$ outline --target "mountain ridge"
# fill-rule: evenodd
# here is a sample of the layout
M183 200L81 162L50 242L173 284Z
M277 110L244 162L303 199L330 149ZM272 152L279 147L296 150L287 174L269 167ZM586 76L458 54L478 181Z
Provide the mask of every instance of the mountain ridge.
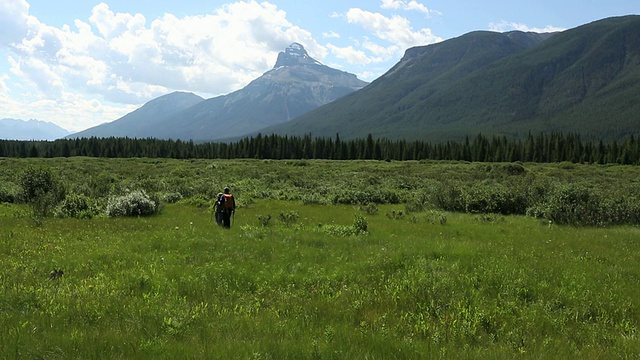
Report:
M34 119L25 120L9 118L0 119L0 139L13 140L55 140L63 137L71 133L71 132L53 123Z
M302 114L363 87L367 84L352 74L325 66L310 56L301 44L293 43L279 54L275 66L243 88L228 94L208 99L203 99L188 106L171 112L163 111L163 116L156 118L152 126L140 116L133 116L137 110L111 123L101 125L83 132L71 135L74 137L91 135L100 137L119 136L155 137L161 139L175 139L205 141L238 136L272 125L288 121ZM155 99L143 105L143 108L153 108Z
M515 32L507 33L473 32L441 43L406 50L404 59L364 89L284 124L261 130L263 134L311 135L329 137L339 133L342 138L364 137L371 133L376 137L434 140L462 140L466 136L480 133L522 138L529 132L585 132L585 138L602 137L610 140L638 132L640 106L630 101L640 93L640 16L632 15L605 19L557 33L545 35ZM477 52L468 52L476 44ZM519 46L522 50L509 52Z
M162 119L166 117L190 107L205 100L201 97L189 92L176 91L151 100L139 108L112 122L106 123L78 132L68 135L67 138L93 137L108 137L113 136L118 137L145 138L149 137L147 130L150 127L157 127Z

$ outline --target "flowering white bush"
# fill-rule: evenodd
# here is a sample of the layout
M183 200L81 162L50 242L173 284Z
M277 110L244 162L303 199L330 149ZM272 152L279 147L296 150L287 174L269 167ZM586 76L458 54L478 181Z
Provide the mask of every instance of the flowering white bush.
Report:
M151 200L144 190L131 191L127 195L111 198L110 198L107 204L107 214L112 217L123 216L146 216L155 214L158 210L159 204L155 201Z

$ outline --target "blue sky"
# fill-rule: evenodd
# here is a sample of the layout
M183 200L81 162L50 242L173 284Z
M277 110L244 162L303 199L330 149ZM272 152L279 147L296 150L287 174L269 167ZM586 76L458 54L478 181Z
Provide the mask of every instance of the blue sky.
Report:
M278 52L294 41L303 44L311 56L329 66L353 73L363 80L372 81L398 62L407 48L446 40L475 30L508 31L560 31L608 17L640 13L640 2L628 0L507 1L393 0L327 0L308 2L297 0L242 1L166 0L1 0L0 5L0 118L35 119L52 122L68 130L76 131L114 120L139 107L147 101L173 91L190 91L207 98L238 90L274 66Z

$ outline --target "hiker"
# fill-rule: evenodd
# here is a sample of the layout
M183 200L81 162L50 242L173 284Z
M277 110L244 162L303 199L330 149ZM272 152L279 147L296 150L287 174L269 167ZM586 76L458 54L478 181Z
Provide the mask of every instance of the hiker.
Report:
M214 214L216 223L221 226L223 225L223 219L224 207L223 203L224 199L223 197L223 193L218 193L216 200L214 204Z
M233 196L230 192L229 187L225 187L222 196L217 200L220 201L222 212L222 223L225 228L230 228L231 224L231 217L235 212L235 206L236 208L235 200Z

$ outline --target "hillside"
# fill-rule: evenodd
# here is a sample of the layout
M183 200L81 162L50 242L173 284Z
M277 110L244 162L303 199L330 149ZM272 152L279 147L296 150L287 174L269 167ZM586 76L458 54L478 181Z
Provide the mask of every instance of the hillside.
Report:
M244 135L265 127L285 122L364 87L367 83L358 79L355 75L331 68L322 64L310 57L301 44L293 43L280 53L273 68L241 89L229 94L205 100L190 93L186 101L176 101L177 95L168 95L151 101L139 109L111 123L102 125L74 135L74 137L96 136L101 137L120 136L167 139L196 140L212 140ZM181 99L188 96L182 92Z
M0 139L15 140L53 140L61 138L69 134L69 131L49 122L37 120L30 120L26 121L17 119L4 118L6 119L0 119Z
M172 115L203 101L204 99L192 93L180 92L175 92L152 100L148 102L140 108L112 122L107 123L79 132L67 136L68 138L99 137L119 137L142 138L152 137L149 130L158 127L162 119Z
M556 34L474 32L437 44L409 49L401 61L384 75L364 89L279 126L263 129L263 133L322 136L331 137L338 133L343 138L365 137L369 132L376 137L432 140L458 140L467 135L483 134L522 137L530 132L580 132L584 138L617 138L640 132L640 104L636 100L640 91L640 15L605 19Z

